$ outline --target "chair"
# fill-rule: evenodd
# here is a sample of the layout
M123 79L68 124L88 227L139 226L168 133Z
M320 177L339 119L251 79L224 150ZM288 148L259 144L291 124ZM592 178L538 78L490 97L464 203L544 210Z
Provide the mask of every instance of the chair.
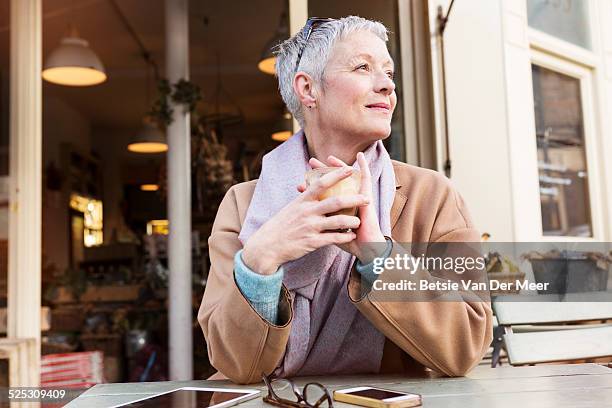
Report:
M501 337L511 365L521 365L612 357L612 324L604 323L612 318L612 292L592 292L590 293L575 293L564 295L538 295L500 296L493 299L493 308L498 321L498 328L495 335ZM494 348L492 367L496 366L499 361L499 349L502 345L498 343Z

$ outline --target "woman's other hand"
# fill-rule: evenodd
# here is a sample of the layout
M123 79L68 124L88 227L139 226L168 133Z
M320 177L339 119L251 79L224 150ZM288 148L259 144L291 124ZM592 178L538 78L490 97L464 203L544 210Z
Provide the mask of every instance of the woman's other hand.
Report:
M380 251L380 246L372 245L367 244L385 242L385 238L381 231L379 224L375 205L373 204L371 175L367 161L363 152L358 152L357 157L361 173L361 183L360 194L367 197L369 204L365 205L359 207L358 214L360 221L360 225L355 231L355 239L349 242L338 244L340 248L354 255L364 264L370 263L375 257L379 255L376 251ZM334 156L329 156L328 159L329 166L343 168L348 165ZM309 162L312 168L327 167L324 163L312 157ZM306 192L306 184L298 185L298 191L302 192Z
M318 197L326 190L341 180L351 175L351 168L345 166L323 176L306 188L301 190L302 194L262 225L260 229L252 235L246 244L242 253L242 260L250 269L260 274L267 275L275 273L279 267L285 263L299 258L321 247L332 244L339 245L347 244L355 240L356 236L355 232L337 232L333 230L344 230L348 229L360 231L360 218L355 216L341 215L328 216L324 215L346 208L359 207L369 204L371 193L332 197L319 201Z

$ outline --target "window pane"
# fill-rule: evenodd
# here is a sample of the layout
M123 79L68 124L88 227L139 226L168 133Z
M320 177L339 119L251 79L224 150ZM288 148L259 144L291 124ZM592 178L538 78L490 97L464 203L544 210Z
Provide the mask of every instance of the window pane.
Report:
M387 43L387 47L394 63L397 104L393 116L391 126L391 136L385 139L384 143L391 157L396 160L405 161L404 134L403 105L402 99L399 32L397 0L336 0L332 1L322 0L308 0L309 16L339 18L354 15L383 23L389 31L389 39Z
M591 49L591 41L589 33L589 0L527 0L528 23L530 27L537 29L551 35L585 48Z
M543 235L591 237L592 233L585 148L583 119L579 79L567 76L536 65L532 65L532 73L535 113L542 221Z

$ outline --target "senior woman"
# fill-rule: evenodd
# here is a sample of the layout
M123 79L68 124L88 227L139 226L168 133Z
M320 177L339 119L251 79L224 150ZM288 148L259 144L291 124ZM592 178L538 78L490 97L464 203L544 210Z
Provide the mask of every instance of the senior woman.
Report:
M211 363L219 372L211 378L228 378L239 383L260 382L263 375L288 376L375 373L413 373L428 368L450 376L463 375L482 358L492 338L491 311L487 302L462 300L453 302L387 302L369 294L361 278L372 278L372 258L403 252L400 242L476 242L480 239L461 198L440 173L391 160L382 142L391 132L391 120L397 99L393 79L394 65L386 47L387 29L380 23L353 16L337 19L310 19L300 33L282 43L277 54L277 74L282 98L303 129L264 157L260 179L232 186L221 203L209 241L211 269L198 317L206 339ZM351 174L348 164L360 168L362 176L360 194L317 201L322 191ZM339 167L308 186L303 183L306 171L325 165ZM359 207L357 216L340 215L326 216L338 209ZM385 250L376 249L368 243L380 243Z

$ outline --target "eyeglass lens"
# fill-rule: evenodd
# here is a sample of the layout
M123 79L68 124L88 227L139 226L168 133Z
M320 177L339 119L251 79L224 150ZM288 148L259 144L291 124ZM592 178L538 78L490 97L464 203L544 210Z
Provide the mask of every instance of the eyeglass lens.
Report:
M297 402L299 401L298 396L294 393L292 385L290 382L284 379L276 379L271 382L271 387L274 392L278 398L284 399L290 401Z
M304 398L306 402L310 405L314 407L319 407L326 408L330 407L330 402L327 391L319 384L309 383L304 388L302 392Z

